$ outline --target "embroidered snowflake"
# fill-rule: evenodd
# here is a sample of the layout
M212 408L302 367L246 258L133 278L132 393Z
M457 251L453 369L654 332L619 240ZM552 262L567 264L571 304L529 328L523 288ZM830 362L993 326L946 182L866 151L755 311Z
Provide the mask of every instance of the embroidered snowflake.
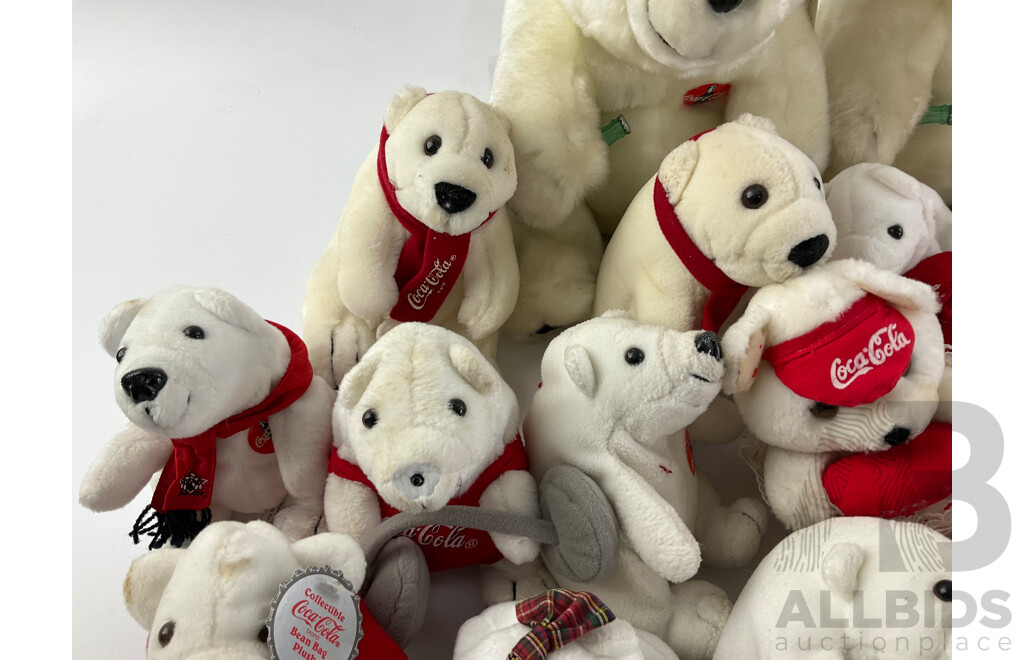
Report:
M179 484L180 488L180 494L187 495L203 495L203 486L209 481L201 477L190 470L180 480Z

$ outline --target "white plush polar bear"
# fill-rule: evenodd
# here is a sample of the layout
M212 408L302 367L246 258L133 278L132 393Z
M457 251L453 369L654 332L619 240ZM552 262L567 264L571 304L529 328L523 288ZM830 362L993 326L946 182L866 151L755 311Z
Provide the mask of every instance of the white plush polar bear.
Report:
M319 534L294 543L267 522L255 521L245 524L238 522L218 522L205 529L188 549L160 549L134 561L124 583L124 597L130 614L150 632L145 656L150 660L255 660L270 658L268 617L272 600L278 595L281 584L291 579L296 571L325 565L342 574L356 592L361 588L367 566L359 545L350 537L338 534ZM405 654L381 629L360 600L360 656L391 660L405 659Z
M952 151L952 0L831 0L822 3L815 22L825 56L831 118L832 154L828 178L856 163L869 162L893 165L938 191L947 205L952 203L951 167Z
M177 547L193 536L205 523L239 514L261 514L284 503L288 508L278 513L278 525L295 537L311 534L321 511L330 441L330 413L335 395L323 380L313 375L303 341L286 328L268 322L234 296L215 288L173 287L147 298L130 300L117 306L101 323L101 346L116 360L114 396L131 425L108 443L85 475L80 490L80 503L96 512L122 508L136 496L155 473L163 469L151 505L155 515L151 525L140 516L133 534L153 532L152 549L169 540Z
M453 660L506 660L513 649L520 652L515 659L533 657L525 654L534 650L533 639L551 650L544 656L553 660L678 660L677 656L666 644L650 633L636 629L625 620L618 618L595 595L557 589L521 602L507 602L495 604L480 614L466 621L460 628L456 639ZM560 631L562 635L546 635L541 641L538 629L542 632ZM574 598L569 605L551 593L557 594L566 600ZM571 607L578 604L584 605L579 613Z
M392 100L387 109L380 143L359 170L331 241L308 280L303 308L303 330L316 371L335 386L373 342L376 330L383 320L429 322L450 328L474 341L492 359L496 350L497 332L513 309L520 283L510 226L504 205L516 188L516 171L507 118L468 94L450 91L428 95L422 88L406 86Z
M948 660L952 657L949 647L952 617L951 545L945 537L923 525L872 518L845 518L826 521L791 534L764 558L739 596L719 642L715 660L781 660L792 659L845 660L850 658Z
M609 244L600 267L594 310L596 316L610 309L624 309L636 320L680 330L704 329L718 331L747 288L782 281L829 257L835 247L836 229L823 194L820 174L811 160L794 146L778 136L770 120L746 115L674 148L633 201Z
M466 339L441 327L405 322L386 333L342 380L333 416L335 452L331 459L325 498L325 513L328 530L350 534L364 543L381 520L402 511L435 511L449 504L475 506L536 518L540 515L536 483L526 470L526 456L518 431L518 407L515 394L487 359ZM540 544L525 538L437 524L412 530L409 535L421 546L431 570L498 561L504 557L519 565L537 558Z
M524 424L531 470L538 479L552 466L567 464L576 467L595 480L609 500L619 521L621 542L617 566L610 576L583 586L552 570L561 587L595 592L620 618L667 641L682 658L709 658L730 607L724 592L710 584L692 580L703 558L711 564L728 567L743 565L754 555L766 525L765 505L746 497L725 508L708 481L696 473L685 429L717 395L723 373L722 356L715 333L694 331L685 333L639 323L613 313L568 329L549 344L542 361L542 382Z
M943 340L936 314L938 307L935 292L927 285L884 271L860 260L840 260L819 266L798 277L760 289L750 301L742 317L725 333L723 344L728 369L723 389L733 394L746 425L757 439L768 445L763 464L764 493L775 515L790 529L800 528L840 514L821 479L830 465L846 457L885 450L906 452L905 460L924 460L925 448L949 448L949 437L915 451L914 439L928 427L938 406L938 387L944 373ZM917 495L909 483L895 484L887 491L899 495ZM949 486L948 460L944 480ZM931 476L942 478L941 469Z
M749 112L773 119L781 135L806 152L821 169L827 163L829 144L826 87L822 55L804 3L799 0L617 0L609 2L578 0L516 0L506 3L501 46L492 89L492 102L510 117L520 184L508 207L526 226L515 226L522 278L520 301L508 325L518 334L531 334L543 326L566 326L588 317L601 247L599 232L611 235L630 201L656 171L662 159L675 146L698 133ZM603 126L612 131L622 113L633 132L609 147Z

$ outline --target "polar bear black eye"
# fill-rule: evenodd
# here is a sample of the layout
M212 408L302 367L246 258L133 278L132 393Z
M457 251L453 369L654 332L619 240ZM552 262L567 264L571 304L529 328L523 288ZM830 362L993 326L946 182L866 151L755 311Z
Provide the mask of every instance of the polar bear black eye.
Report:
M893 239L899 240L902 238L904 231L901 225L896 224L887 228L887 232Z
M375 410L371 408L365 411L362 416L362 422L365 427L369 429L376 425L378 421L378 416Z
M951 580L946 579L938 581L934 586L933 591L934 595L940 600L946 602L952 602L953 593Z
M821 190L821 182L816 176L813 180L815 187L819 190Z
M481 159L486 168L491 169L493 165L494 161L494 157L492 152L489 148L485 148L483 155Z
M643 351L636 347L630 347L625 354L625 361L629 364L634 366L639 364L644 361L645 355Z
M831 419L835 417L838 411L838 407L820 402L815 402L811 409L811 415L820 419Z
M162 625L158 633L158 641L161 647L166 647L172 639L175 631L175 621L168 621Z
M126 347L120 347L116 353L115 358L118 363L122 361L125 355L126 351Z
M744 207L751 209L757 209L764 205L767 201L769 196L766 188L759 184L753 184L745 189L741 196L741 201Z
M262 626L257 634L258 640L262 643L267 643L269 635L269 627L266 625Z
M448 403L449 408L456 416L464 417L467 412L467 407L464 401L458 398L453 398Z
M424 151L428 156L432 156L436 154L442 145L442 141L440 137L436 135L432 135L424 142Z
M200 340L205 338L205 333L203 329L198 326L192 325L185 328L183 332L186 337L193 339Z

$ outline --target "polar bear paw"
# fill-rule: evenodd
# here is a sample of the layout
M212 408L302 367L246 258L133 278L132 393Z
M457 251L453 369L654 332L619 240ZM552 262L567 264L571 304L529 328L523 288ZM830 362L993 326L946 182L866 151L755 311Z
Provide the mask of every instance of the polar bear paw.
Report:
M732 608L732 603L721 588L701 580L691 580L672 587L676 613L671 623L668 642L681 658L707 660L711 660L724 627Z
M540 549L540 543L529 538L496 533L490 533L495 546L502 554L506 558L514 564L521 565L533 561L538 557Z

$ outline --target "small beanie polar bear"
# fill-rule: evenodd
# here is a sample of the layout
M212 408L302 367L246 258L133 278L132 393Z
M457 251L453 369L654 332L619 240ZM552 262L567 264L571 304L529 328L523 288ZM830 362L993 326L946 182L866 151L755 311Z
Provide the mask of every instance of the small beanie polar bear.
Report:
M404 323L387 332L343 379L333 414L335 451L330 460L325 499L325 513L328 530L350 534L364 544L381 520L402 512L435 511L449 504L474 506L536 518L540 516L536 484L527 469L526 453L518 432L518 407L515 395L493 366L468 340L443 328L417 323ZM430 569L435 571L475 564L489 564L507 558L517 565L534 560L540 545L531 539L443 525L430 525L411 530L408 534L422 548Z
M546 658L553 660L679 660L674 652L663 642L649 633L637 630L629 623L619 618L594 594L587 592L575 592L563 589L552 589L540 595L517 602L498 603L461 625L456 641L453 660L532 660Z
M723 336L727 367L723 390L733 394L744 421L755 437L768 446L763 458L763 490L770 507L788 529L798 529L838 515L866 515L891 518L943 512L951 491L952 434L948 425L931 424L938 405L938 388L944 373L943 342L935 292L927 285L878 269L864 261L842 260L823 265L801 276L757 291L742 316Z
M215 522L200 533L188 549L160 549L133 561L123 587L126 605L133 618L150 633L145 656L151 660L258 660L272 657L267 639L271 637L277 649L302 647L298 635L313 643L304 633L309 622L279 608L273 632L267 623L273 599L277 597L282 584L290 580L297 571L326 566L341 572L355 594L361 587L367 567L362 551L352 538L338 534L319 534L294 543L274 527L261 521L247 522ZM381 660L405 660L406 655L375 621L362 600L358 601L356 644L359 656ZM319 630L327 630L336 623L319 618Z
M496 351L497 333L513 309L520 283L510 225L504 206L516 188L516 171L507 118L469 94L451 91L428 94L422 88L406 86L392 100L387 108L379 145L360 168L333 237L308 279L303 309L303 331L316 372L335 386L372 344L381 322L428 322L454 330L472 340L492 359Z
M720 639L714 660L773 660L819 658L918 658L922 660L949 660L952 617L951 542L930 528L918 524L864 517L827 520L789 535L762 560L739 596Z
M741 566L753 558L767 523L767 512L762 502L746 497L724 507L707 478L697 474L685 428L704 411L718 392L723 374L722 352L714 332L683 332L637 323L616 311L565 330L548 345L541 366L543 380L523 425L532 473L539 479L553 466L572 465L593 479L605 494L618 518L621 539L617 564L612 574L591 583L578 583L549 566L560 587L595 592L620 617L666 641L683 658L709 658L731 605L721 588L693 579L703 559L720 567Z
M610 309L625 309L634 320L681 330L704 329L718 332L749 286L758 287L785 280L830 257L836 241L836 229L823 194L820 175L812 160L777 134L770 120L745 114L737 120L691 138L672 151L633 201L607 247L598 279L594 312L596 316Z
M520 300L508 326L518 334L531 334L550 327L566 326L588 318L601 251L600 233L610 237L631 200L650 178L672 147L700 132L750 112L774 120L781 135L802 150L822 169L827 163L829 147L828 106L822 54L804 2L796 0L512 0L505 5L501 45L492 88L492 102L510 117L520 183L508 207L520 222L514 227L522 276ZM622 114L629 130L616 118Z
M95 511L110 511L127 505L159 470L160 476L150 505L139 517L132 534L137 543L143 533L152 535L151 550L167 542L180 547L212 520L228 519L234 514L262 514L283 504L274 521L295 538L312 533L321 511L330 441L330 415L335 393L313 372L302 339L286 328L265 320L234 296L214 288L174 287L145 298L120 303L104 320L99 331L103 348L116 360L114 396L131 425L108 443L85 475L80 490L80 503Z

